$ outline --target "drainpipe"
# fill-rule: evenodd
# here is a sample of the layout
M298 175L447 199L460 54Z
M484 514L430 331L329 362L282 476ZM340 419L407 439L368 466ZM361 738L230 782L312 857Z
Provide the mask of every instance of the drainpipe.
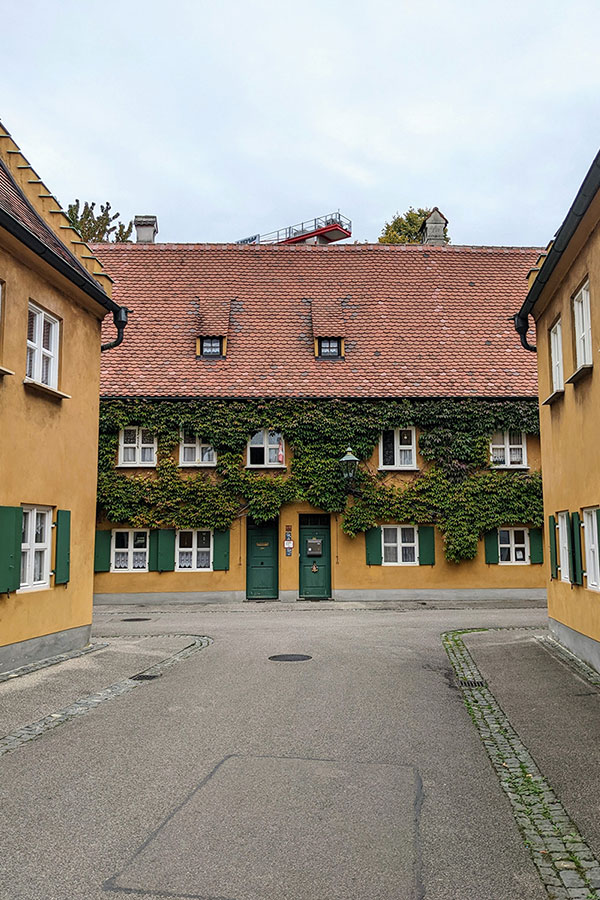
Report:
M537 352L537 347L528 343L527 338L527 334L529 327L529 316L518 313L511 317L514 324L515 330L519 333L521 344L524 349L533 352Z
M124 332L128 319L128 309L125 307L120 307L113 312L113 321L117 331L117 338L114 340L105 344L101 345L101 352L103 352L115 348L121 344L124 336Z

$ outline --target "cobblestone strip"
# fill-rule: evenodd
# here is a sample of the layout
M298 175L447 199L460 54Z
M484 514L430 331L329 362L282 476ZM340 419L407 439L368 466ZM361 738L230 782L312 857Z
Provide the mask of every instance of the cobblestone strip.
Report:
M92 643L83 648L55 655L6 672L0 673L0 683L19 677L68 660L75 659L104 648L109 645L106 643Z
M177 637L192 638L192 643L170 656L140 673L116 683L98 692L76 701L72 704L54 713L47 715L33 723L16 730L0 739L0 757L17 749L27 742L34 740L50 730L90 711L102 703L114 699L139 687L148 679L159 677L164 671L198 651L204 649L212 643L212 639L206 636L171 634L164 635L156 634L150 637Z
M537 636L536 638L541 645L551 653L557 657L592 685L596 687L600 687L600 674L564 647L550 636Z
M553 900L600 900L600 864L544 777L485 682L463 640L464 634L487 629L470 629L443 633L442 642L461 685L464 702L478 731L501 785L509 800L518 826L549 897ZM471 687L465 686L464 681L480 682L483 686Z

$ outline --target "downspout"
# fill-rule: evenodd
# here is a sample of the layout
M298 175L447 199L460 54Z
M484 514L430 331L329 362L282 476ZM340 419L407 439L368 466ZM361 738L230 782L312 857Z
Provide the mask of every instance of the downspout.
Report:
M523 348L531 352L537 352L537 347L528 343L527 338L527 334L529 327L529 316L518 313L511 317L514 324L515 329L519 335L521 344Z
M117 347L122 343L124 336L124 332L128 319L128 309L125 307L120 307L113 311L113 321L117 331L117 338L114 340L105 344L101 345L101 352L103 352Z

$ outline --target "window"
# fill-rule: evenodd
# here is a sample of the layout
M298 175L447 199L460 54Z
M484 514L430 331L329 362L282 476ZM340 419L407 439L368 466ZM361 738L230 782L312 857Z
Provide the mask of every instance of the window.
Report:
M520 528L502 528L498 530L499 552L499 564L528 564L530 560L529 553L529 538L528 529Z
M586 282L574 297L573 302L575 337L576 363L578 368L584 365L592 365L591 325L590 312L589 282Z
M222 337L202 337L200 340L200 355L206 357L218 357L222 356Z
M494 467L509 468L516 467L527 468L526 437L524 432L511 430L502 432L495 432L492 437L491 446L491 463Z
M336 358L341 356L341 338L318 338L318 353L320 357L331 358Z
M52 388L57 388L58 380L59 321L30 302L28 310L27 341L26 374L28 378Z
M112 530L112 571L148 571L148 545L149 539L147 530L139 530L128 529L124 530Z
M156 466L156 439L153 433L147 429L135 426L131 426L121 430L119 440L119 466Z
M184 530L177 532L176 557L176 570L181 571L212 571L212 532L208 530Z
M563 360L562 355L562 333L561 320L559 319L555 324L550 331L550 352L551 366L552 388L553 392L564 390Z
M415 428L388 430L383 432L380 439L380 469L416 469L416 435Z
M23 507L22 519L21 564L20 589L32 589L49 587L50 579L51 509L42 507Z
M248 443L247 465L251 467L282 466L285 464L284 450L284 441L281 433L277 432L269 431L265 429L255 433Z
M594 590L600 590L600 567L598 547L598 508L589 508L583 510L584 535L585 547L585 556L587 587Z
M217 459L217 455L213 447L201 437L190 431L181 430L180 453L180 466L215 466Z
M383 565L418 565L417 541L417 533L418 529L414 526L402 526L382 526Z
M559 545L560 571L562 581L569 582L571 574L570 569L570 517L568 512L559 512L558 517Z

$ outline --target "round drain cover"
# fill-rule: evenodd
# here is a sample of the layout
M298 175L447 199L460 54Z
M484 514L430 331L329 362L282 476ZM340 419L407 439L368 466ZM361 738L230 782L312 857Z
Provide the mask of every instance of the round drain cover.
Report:
M301 654L278 654L278 655L269 656L269 660L276 661L288 662L299 661L304 661L312 659L311 655Z
M152 620L150 618L140 617L134 617L130 618L125 618L121 619L121 621L126 622L139 622L148 621Z

